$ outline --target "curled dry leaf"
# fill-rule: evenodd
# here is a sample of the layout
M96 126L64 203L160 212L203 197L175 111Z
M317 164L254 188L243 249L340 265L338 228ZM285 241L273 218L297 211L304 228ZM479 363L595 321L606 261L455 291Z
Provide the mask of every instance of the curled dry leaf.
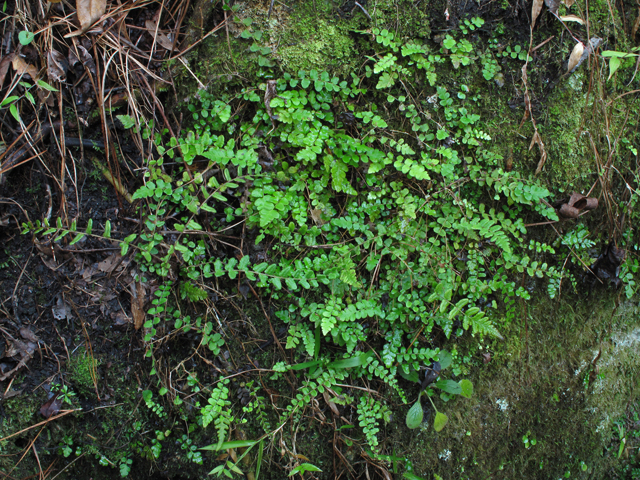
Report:
M545 146L536 128L536 130L530 145L529 150L531 150L534 144L537 144L539 148L541 153L541 157L537 166L535 174L538 175L542 170L546 161L547 157Z
M98 20L99 20L106 10L106 0L76 0L77 17L81 25L81 31L85 32Z
M85 68L86 68L95 76L97 71L95 62L93 58L86 48L82 45L78 45L78 51L80 55L80 60Z
M570 71L568 68L568 72L564 75L567 75L575 71L582 63L584 61L588 58L590 54L595 52L595 50L599 47L602 42L602 39L598 37L592 37L587 45L583 49L582 53L578 59L576 63Z
M52 50L47 53L47 74L49 78L53 81L57 82L61 82L66 79L66 75L68 68L68 64L66 58L59 52L55 50Z
M585 25L585 21L581 18L575 15L571 14L569 15L559 16L559 19L565 22L574 22L579 23L583 25Z
M12 64L14 69L18 75L30 75L31 79L35 81L38 73L38 71L35 66L26 63L26 62L20 55L15 55L12 60Z
M535 23L541 11L544 0L533 0L531 15L532 18L531 23L531 28L533 29L535 25Z
M584 45L582 42L578 42L574 47L568 61L567 72L572 72L579 64L583 54L584 50Z

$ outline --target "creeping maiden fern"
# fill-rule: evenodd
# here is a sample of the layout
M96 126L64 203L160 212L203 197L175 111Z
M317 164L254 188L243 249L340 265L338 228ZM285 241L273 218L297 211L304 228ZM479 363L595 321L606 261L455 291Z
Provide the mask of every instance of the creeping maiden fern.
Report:
M227 386L229 382L226 378L218 383L212 391L208 400L208 404L201 409L202 426L206 428L210 423L214 422L218 437L218 449L225 440L230 426L234 419L229 408L232 402L228 401L229 391Z

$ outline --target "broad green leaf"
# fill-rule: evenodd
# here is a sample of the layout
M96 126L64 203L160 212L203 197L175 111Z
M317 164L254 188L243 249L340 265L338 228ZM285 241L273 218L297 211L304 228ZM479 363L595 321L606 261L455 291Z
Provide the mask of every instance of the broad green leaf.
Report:
M34 38L34 34L33 32L25 31L21 31L18 36L19 42L24 46L28 45L32 42Z
M621 61L620 59L616 57L612 57L609 62L610 64L610 72L609 76L607 80L609 80L621 65Z
M0 103L0 107L4 106L20 98L21 97L17 96L13 95L15 96L10 96L6 98Z
M341 369L351 368L363 365L366 365L368 359L373 355L371 352L365 354L361 354L350 358L336 361L332 362L327 365L328 368Z
M57 92L58 90L50 85L46 82L42 80L37 80L37 85L44 89L53 92Z
M303 463L292 470L288 476L290 477L298 473L303 473L308 471L317 472L321 472L323 471L314 465L307 463Z
M300 370L311 367L316 366L320 362L316 360L312 360L314 361L310 361L298 364L291 366L291 370Z
M635 57L639 55L639 54L625 52L611 51L603 51L601 55L604 57L615 58L622 58Z
M410 472L404 472L402 477L408 480L425 480L424 478L416 475Z
M17 122L21 123L20 115L19 115L16 104L14 103L12 103L9 108L11 115L15 118Z
M448 420L448 417L444 414L440 412L437 412L436 415L434 422L434 429L438 432L439 432L443 429L446 424Z
M447 351L443 350L439 352L438 356L438 360L440 364L441 369L443 370L450 366L452 362L452 357L450 353Z
M462 389L459 383L452 380L438 380L434 385L438 388L450 394L461 394Z
M251 447L258 442L254 440L238 440L236 441L231 441L222 443L218 449L218 445L210 445L200 448L200 450L214 450L212 451L221 450L233 449L238 448Z
M397 373L405 379L412 382L420 383L419 375L417 371L413 369L410 369L410 372L407 374L401 366L398 366L397 371Z
M466 398L470 398L473 394L473 386L472 382L467 379L464 379L459 382L461 389L460 395Z
M258 448L257 457L257 461L255 473L255 480L259 480L259 476L262 462L264 447L264 441L260 440Z
M409 429L414 429L418 427L422 423L423 419L423 408L419 398L418 400L409 410L406 417L406 424Z

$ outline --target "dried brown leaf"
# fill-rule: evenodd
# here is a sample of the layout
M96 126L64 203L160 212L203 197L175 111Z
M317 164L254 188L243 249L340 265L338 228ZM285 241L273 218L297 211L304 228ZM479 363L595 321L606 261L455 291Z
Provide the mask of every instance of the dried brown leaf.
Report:
M84 46L78 44L78 51L80 55L80 60L87 70L95 76L97 71L95 62L92 56Z
M108 257L97 265L97 268L101 271L105 273L112 273L115 268L121 264L120 260L121 256L118 252L117 254L113 254Z
M583 42L578 42L574 47L568 61L567 72L572 72L578 66L580 62L585 48Z
M536 128L536 130L532 138L531 145L530 143L529 152L535 144L537 144L541 153L541 157L535 172L536 175L540 173L546 161L547 157L545 146Z
M0 61L0 89L2 89L3 83L10 66L15 55L15 53L12 53L8 55L3 57Z
M640 26L640 9L639 7L639 12L632 29L632 33L631 38L634 40ZM0 72L0 85L1 87L1 83L2 75Z
M28 64L20 55L15 55L12 60L12 64L14 69L18 75L30 75L31 79L35 81L38 73L38 71L35 66Z
M52 314L56 320L63 320L69 316L69 312L65 302L62 297L63 296L58 296L56 305L52 307Z
M76 0L77 17L81 25L81 30L84 32L88 30L97 20L99 20L106 10L106 0Z
M532 18L531 23L531 29L533 29L535 25L535 23L541 11L544 0L533 0L531 15Z
M167 50L171 51L173 48L173 42L168 35L157 28L157 22L153 20L146 20L145 25L150 34L156 38L157 43Z
M32 330L26 327L22 327L19 331L21 335L24 339L29 341L31 342L38 343L39 339Z
M131 304L132 315L134 322L134 326L137 331L139 329L143 326L146 313L144 308L146 302L145 298L146 292L144 285L138 281L131 282L131 291L132 295Z
M581 18L575 15L571 14L569 15L559 16L560 19L565 22L574 22L579 23L583 25L585 25L585 21Z
M563 0L562 3L564 3L566 7L570 8L575 2L575 0Z
M323 392L323 396L325 401L335 415L339 417L340 415L339 411L335 403L331 398L327 391Z
M561 3L561 0L545 0L545 2L544 2L549 10L552 14L557 15L557 12L559 7Z
M49 78L53 81L57 82L61 82L65 80L68 67L67 59L59 52L55 50L52 50L47 53L47 74Z
M43 404L40 410L40 414L47 419L54 415L58 413L62 405L62 399L57 398L57 395L53 395L48 401Z

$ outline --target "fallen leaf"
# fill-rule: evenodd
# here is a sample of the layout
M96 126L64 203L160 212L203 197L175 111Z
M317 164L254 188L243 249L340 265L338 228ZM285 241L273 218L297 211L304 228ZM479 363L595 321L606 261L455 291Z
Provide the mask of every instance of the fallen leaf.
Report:
M101 271L105 273L111 273L120 263L121 256L118 252L117 254L113 254L108 257L97 265L97 268Z
M146 290L142 283L138 281L131 282L131 290L132 294L131 305L132 315L134 322L134 328L137 330L143 326L146 313L144 307L146 302L145 301Z
M15 53L11 53L0 60L0 89L2 89L3 83L9 68L10 63L11 64L13 59L15 55Z
M574 47L568 61L567 72L572 72L579 64L583 54L584 50L584 45L582 42L578 42Z
M585 25L585 21L581 18L575 15L571 14L569 15L559 16L559 17L562 21L569 22L576 22Z
M29 341L32 342L37 343L39 342L39 338L33 333L33 331L26 327L22 327L19 331L21 335L24 339Z
M76 0L77 16L80 23L82 32L86 32L97 20L99 20L106 10L106 0Z
M541 11L544 0L533 0L531 15L532 18L531 23L531 29L533 29L535 25L535 23Z
M47 75L52 81L61 82L65 80L68 68L68 63L64 56L59 52L55 50L52 50L47 53Z
M560 0L545 0L544 4L545 3L549 10L552 14L557 15L557 12L561 2Z
M575 2L575 0L563 0L563 2L566 6L566 7L570 8Z
M124 312L120 311L115 315L114 324L116 326L123 326L127 325L131 323L130 318L125 315Z
M48 401L44 403L40 409L40 414L47 419L54 415L58 413L62 405L62 399L57 398L57 395L53 395Z
M156 21L150 20L146 20L145 25L150 34L155 37L157 43L167 50L171 51L173 48L173 42L169 36L160 30L158 30Z
M38 73L38 71L35 66L26 63L24 59L18 55L15 55L12 60L12 64L14 69L18 75L30 75L31 79L35 81Z
M81 45L78 45L78 51L80 54L80 60L85 67L94 75L96 75L96 67L94 59L85 47Z
M53 315L56 320L62 320L68 317L69 313L65 303L62 296L58 296L57 302L56 306L52 306L52 311Z
M324 399L327 404L335 415L339 417L340 415L339 411L336 405L333 401L328 393L329 392L324 391L323 394Z

